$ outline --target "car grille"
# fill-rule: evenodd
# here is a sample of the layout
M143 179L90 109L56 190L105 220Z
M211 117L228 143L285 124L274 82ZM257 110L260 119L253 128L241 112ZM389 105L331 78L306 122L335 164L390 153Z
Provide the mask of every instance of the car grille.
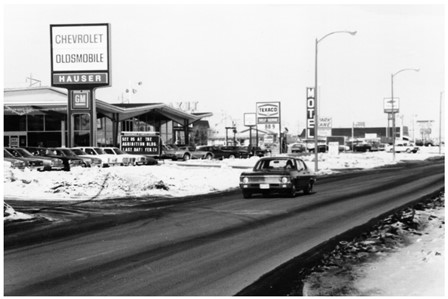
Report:
M82 161L80 160L70 160L70 165L75 166L77 166L82 165Z
M276 176L247 176L247 177L249 180L248 184L260 183L279 184L281 181L282 176L274 175Z
M53 160L52 163L53 161L53 165L51 166L58 167L62 167L63 165L63 161L61 160Z
M43 164L43 162L41 161L30 161L29 164L31 166L42 166Z

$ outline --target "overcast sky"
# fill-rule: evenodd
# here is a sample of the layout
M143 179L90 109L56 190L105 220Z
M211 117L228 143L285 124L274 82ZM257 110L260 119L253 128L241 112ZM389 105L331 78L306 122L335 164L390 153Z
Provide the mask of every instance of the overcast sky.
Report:
M282 126L286 126L294 133L299 132L305 127L306 113L306 87L314 86L315 39L334 31L345 30L357 31L357 35L339 34L330 36L319 43L319 86L320 92L319 115L333 118L333 127L350 127L353 122L365 122L367 126L387 126L386 115L383 111L383 99L391 96L391 74L405 68L420 68L419 72L407 71L395 76L393 94L401 99L400 114L404 116L405 125L410 125L414 114L420 120L439 120L439 103L445 80L445 6L441 4L367 5L346 5L336 4L306 5L290 1L289 4L212 4L132 5L128 4L102 5L4 5L4 87L24 86L27 77L31 74L45 86L50 86L50 24L111 23L112 86L96 90L96 98L113 103L121 102L122 95L129 86L138 90L131 98L131 102L158 102L173 103L183 101L198 102L198 111L215 113L211 123L227 118L228 124L234 119L239 127L243 127L243 113L255 112L256 102L281 101Z

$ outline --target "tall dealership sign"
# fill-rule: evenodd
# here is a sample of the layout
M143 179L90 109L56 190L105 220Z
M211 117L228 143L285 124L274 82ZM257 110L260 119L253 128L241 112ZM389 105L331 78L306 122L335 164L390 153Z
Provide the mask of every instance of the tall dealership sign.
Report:
M102 24L68 24L50 25L51 53L51 86L68 89L67 127L68 131L68 138L67 147L75 146L75 135L77 140L77 145L89 145L96 146L96 105L94 92L96 88L110 86L111 82L110 53L110 24L100 23ZM86 136L88 131L88 139Z
M256 102L256 117L257 129L268 132L272 137L275 140L280 137L281 129L281 107L280 102Z

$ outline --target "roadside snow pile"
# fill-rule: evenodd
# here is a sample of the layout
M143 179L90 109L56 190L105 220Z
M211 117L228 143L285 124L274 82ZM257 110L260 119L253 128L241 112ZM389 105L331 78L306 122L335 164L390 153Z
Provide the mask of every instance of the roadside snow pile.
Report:
M68 172L41 172L25 170L11 169L5 173L4 182L4 193L5 197L27 200L60 200L64 199L77 200L100 199L124 197L177 196L186 196L227 190L238 186L240 170L231 168L211 168L199 167L194 169L171 164L169 165L131 167L91 168L74 168Z
M314 296L444 296L444 262L445 256L444 243L445 237L444 194L426 203L420 203L413 207L392 215L381 221L382 222L371 230L349 242L341 241L331 253L325 255L320 265L316 266L304 282L303 295Z
M34 217L30 215L23 213L15 211L11 206L6 203L4 203L4 219L6 222L9 221L13 221L24 220L33 219Z

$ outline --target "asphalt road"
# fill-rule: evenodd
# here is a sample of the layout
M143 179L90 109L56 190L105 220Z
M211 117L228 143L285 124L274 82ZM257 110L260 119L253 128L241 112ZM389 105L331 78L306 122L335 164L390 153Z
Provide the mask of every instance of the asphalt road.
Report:
M428 194L444 186L444 161L415 163L389 168L324 178L317 182L314 193L307 195L298 194L295 198L267 197L257 197L245 199L238 193L183 202L158 208L149 206L135 214L135 219L129 220L134 213L127 213L127 221L103 224L100 229L83 230L40 243L7 248L4 253L4 294L25 296L52 295L87 295L91 296L102 295L190 296L205 295L209 296L234 295L258 279L262 275L334 236L364 223L377 216ZM93 221L88 217L82 220L84 224Z

